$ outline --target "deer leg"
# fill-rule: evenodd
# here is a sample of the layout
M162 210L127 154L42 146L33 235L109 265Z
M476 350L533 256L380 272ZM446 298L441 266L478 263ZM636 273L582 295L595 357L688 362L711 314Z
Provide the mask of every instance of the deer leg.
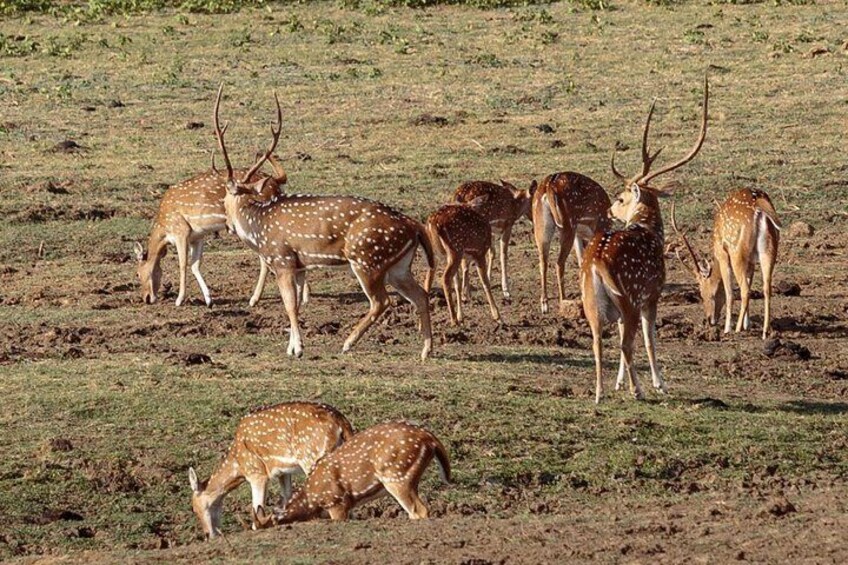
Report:
M205 302L207 306L211 306L212 302L210 292L202 276L200 269L204 245L203 238L189 245L191 270L201 290Z
M662 378L656 358L655 346L656 344L656 314L657 304L655 303L644 308L641 316L642 330L645 347L649 362L652 376L652 383L654 388L664 393L667 393L667 388Z
M547 265L551 242L556 228L549 210L544 206L541 205L534 208L533 221L534 219L534 236L539 258L539 264L541 287L541 291L540 304L542 313L547 313L549 310L547 296Z
M625 364L629 377L630 393L637 399L643 398L643 394L638 380L635 373L635 368L633 365L633 355L634 343L637 330L638 320L636 315L623 315L624 321L624 330L622 338L621 350L624 358ZM621 310L623 314L626 310L622 308Z
M305 272L304 274L304 279L302 283L301 294L301 306L304 306L308 304L310 300L311 292L309 282L305 278Z
M346 353L357 343L362 336L379 318L389 305L389 300L385 286L385 273L367 271L360 267L352 264L352 269L370 302L369 312L360 320L344 343L342 352Z
M735 278L736 278L740 288L740 294L741 304L736 326L735 331L740 333L745 325L748 314L750 295L750 278L748 275L748 267L747 263L740 260L733 260L731 263Z
M585 245L583 241L579 237L575 237L573 246L577 263L578 269L582 267L583 253Z
M420 326L424 341L421 357L424 361L429 355L432 349L432 332L429 308L429 296L421 287L415 279L410 269L411 262L414 257L414 251L409 255L409 259L403 259L389 270L387 274L387 280L406 300L415 306L419 316Z
M716 254L716 259L719 267L725 294L725 318L724 333L730 333L731 329L732 321L733 288L732 284L730 260L725 251L720 254Z
M291 499L292 493L292 475L289 473L284 473L279 476L280 489L282 501L284 506Z
M177 252L179 264L179 287L178 296L175 302L176 306L180 306L184 303L186 294L186 284L188 264L188 242L187 235L181 235L183 234L175 236L175 245Z
M428 511L426 507L412 487L408 484L400 482L386 482L382 485L396 501L402 506L409 516L410 519L424 519L428 517ZM479 265L480 270L484 270L485 265Z
M487 276L491 279L493 267L495 259L495 243L494 238L492 238L489 249L486 256L486 262L485 266L487 271Z
M460 263L461 265L459 272L461 275L461 282L459 286L461 287L461 297L459 294L457 298L458 301L467 302L470 298L470 294L471 290L470 285L470 278L468 274L469 268L468 262L463 258Z
M770 311L772 284L773 270L775 262L775 254L764 254L760 256L761 267L763 278L764 312L762 339L766 340L770 327L771 315Z
M252 506L254 513L258 511L260 506L264 506L265 500L267 481L267 477L263 476L255 476L250 479L249 482L251 490ZM252 525L252 529L255 530L259 529L258 525L254 519Z
M490 308L490 312L492 317L496 322L500 322L500 315L494 300L490 286L490 281L486 272L482 267L479 260L485 260L484 256L483 257L475 258L476 268L486 297Z
M625 376L625 360L623 350L620 353L620 361L619 368L616 380L615 389L617 391L622 390L624 386ZM624 328L623 321L619 318L618 323L619 338L620 348L624 338Z
M277 284L282 297L289 320L291 328L289 343L287 350L287 355L301 358L303 350L298 320L298 314L297 293L294 270L288 268L277 268Z
M296 281L298 297L298 302L299 308L305 306L309 300L309 291L308 284L306 280L306 271L298 271L296 274Z
M255 289L249 301L249 306L253 307L260 301L264 289L269 269L267 264L261 256L260 259L260 270Z
M459 268L459 262L455 253L451 249L446 249L446 264L442 278L442 286L445 297L451 325L456 326L460 318L457 317L455 310L453 294L455 290L456 298L456 307L461 309L461 304L460 289L457 280L457 272Z
M502 291L504 299L510 299L511 297L508 286L507 266L508 258L508 250L511 237L511 234L512 226L505 228L500 237L500 257L501 283Z
M556 267L556 271L559 302L561 306L565 298L565 291L564 270L566 261L569 253L574 245L575 236L573 231L566 225L560 232L560 247Z

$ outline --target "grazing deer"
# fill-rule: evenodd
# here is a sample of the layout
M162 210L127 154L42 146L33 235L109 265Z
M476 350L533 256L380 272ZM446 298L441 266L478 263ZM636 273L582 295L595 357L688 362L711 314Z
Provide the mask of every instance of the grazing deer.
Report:
M263 508L254 511L254 521L261 527L314 519L325 513L333 520L346 520L352 507L389 493L394 497L412 519L428 518L428 509L418 495L418 486L421 478L433 458L438 461L441 479L448 484L451 480L451 469L447 451L437 437L425 429L407 422L400 421L380 424L359 432L336 450L319 460L301 487L285 506L280 516L267 516Z
M180 266L179 289L175 305L179 306L185 302L187 271L189 264L201 290L206 304L211 307L212 301L211 296L200 270L205 237L226 228L226 215L223 202L226 191L226 176L215 169L213 160L213 169L171 187L164 194L150 233L146 252L140 242L136 242L134 248L137 261L137 272L141 285L142 300L149 305L157 301L161 280L161 259L165 256L168 242L176 247ZM275 192L287 182L286 172L273 157L270 161L274 169L274 176L270 177L257 173L254 179L267 178L267 191ZM260 260L260 273L255 290L250 300L251 307L260 299L267 275L267 265Z
M224 203L228 219L238 236L252 248L275 273L291 326L287 355L301 357L303 349L298 319L297 288L304 279L306 269L349 266L356 276L370 302L370 310L355 327L343 345L343 352L348 352L391 304L385 287L387 282L396 288L400 294L417 308L424 344L421 357L426 360L432 347L428 297L410 270L419 244L423 247L429 267L433 267L433 252L423 225L383 204L357 197L296 195L278 194L267 200L257 202L255 195L261 193L267 180L249 181L253 172L259 169L277 145L281 131L282 113L276 94L277 124L272 129L272 140L269 150L240 178L236 178L223 141L226 127L220 128L218 115L223 85L218 90L214 111L215 134L228 171L227 190Z
M564 266L569 253L574 246L578 266L582 264L583 250L596 232L606 230L610 225L607 213L610 207L610 200L604 189L594 180L575 172L561 172L545 177L539 184L533 199L532 212L534 235L539 257L539 267L541 279L541 294L540 303L542 314L549 311L547 295L547 277L548 257L552 240L555 233L559 235L560 248L556 265L557 287L560 306L565 298Z
M692 259L690 269L698 283L707 322L715 326L725 306L725 334L731 331L733 298L731 276L731 270L740 289L742 303L735 332L749 329L748 306L755 262L759 261L763 275L764 317L762 338L766 340L770 326L770 312L772 277L777 255L781 225L768 194L760 190L740 189L729 196L716 212L713 233L713 256L719 268L715 269L710 261L702 260L690 244L685 234L678 229L672 208L672 224L675 231L682 239Z
M612 205L610 213L627 224L624 229L597 233L586 249L581 269L581 288L584 311L592 332L596 372L596 403L600 402L603 392L602 369L602 325L618 321L620 338L621 356L616 391L623 387L625 372L629 378L630 391L637 399L643 396L632 362L633 347L640 319L654 387L665 393L666 388L657 365L655 351L657 306L665 279L664 248L664 233L658 198L668 193L648 183L659 176L679 168L697 155L705 139L707 127L709 88L705 78L702 125L698 139L692 150L682 159L657 171L649 172L660 150L650 155L647 142L650 123L654 108L652 103L644 128L642 144L642 171L628 181L615 167L613 151L611 167L616 177L625 182L625 188Z
M268 481L276 477L279 479L284 500L290 499L292 490L291 475L299 472L308 473L319 459L353 436L353 429L348 420L334 408L324 404L305 402L290 402L257 409L240 420L233 441L225 458L208 480L200 482L193 467L189 469L189 478L192 491L192 507L208 540L220 534L221 513L224 497L246 481L250 484L252 495L252 506L254 510L264 505Z
M537 185L534 180L528 189L521 190L502 179L500 185L484 181L471 181L463 183L456 189L453 199L459 203L469 203L485 195L485 200L476 208L477 212L489 222L493 235L500 235L500 265L502 293L505 299L510 299L507 267L508 251L513 225L524 216L531 221L531 202ZM463 263L462 274L462 286L463 296L467 296L467 265ZM491 279L494 259L494 251L489 254L486 268L488 278Z
M492 242L492 232L489 222L475 210L488 198L483 195L466 204L446 204L429 216L426 225L432 248L446 257L446 264L442 279L442 286L446 301L451 324L455 326L462 320L462 312L459 277L458 271L467 254L475 264L494 320L500 322L500 315L491 292L489 277L485 268L486 256ZM424 291L429 293L431 287L435 269L430 269L427 274ZM456 307L454 308L451 283L456 293Z

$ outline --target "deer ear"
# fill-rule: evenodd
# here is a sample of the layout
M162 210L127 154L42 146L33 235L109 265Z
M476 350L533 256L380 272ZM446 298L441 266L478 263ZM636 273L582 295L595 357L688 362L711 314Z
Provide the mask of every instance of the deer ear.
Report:
M254 194L259 195L263 192L266 184L270 179L267 176L251 184L250 187L251 190Z
M195 470L190 466L189 473L189 479L190 485L194 493L199 493L200 491L198 478Z
M489 198L489 194L484 194L466 203L466 207L467 206L475 210L476 210L483 206L487 202Z
M136 259L139 262L143 262L146 258L146 254L142 245L140 242L135 242L133 247Z
M532 180L532 181L528 190L528 192L531 198L533 197L538 187L538 184L536 180Z
M633 183L630 188L630 190L633 196L634 200L634 202L639 202L640 200L641 194L641 190L640 186L636 183Z
M711 274L712 270L712 264L708 261L700 261L698 265L699 273L700 271L701 276L705 278L709 278Z
M517 191L517 187L507 181L500 179L500 182L502 186L509 189L513 191Z

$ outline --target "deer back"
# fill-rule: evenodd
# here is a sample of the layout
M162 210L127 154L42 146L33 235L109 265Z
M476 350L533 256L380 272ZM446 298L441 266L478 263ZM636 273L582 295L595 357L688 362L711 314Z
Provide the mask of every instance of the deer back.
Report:
M541 200L546 199L557 225L569 224L586 239L590 238L595 232L607 229L610 225L607 213L611 204L609 197L601 185L585 175L573 172L562 172L546 176L540 183L534 195L534 208L539 205Z
M434 248L441 249L442 243L456 252L467 253L475 255L486 252L490 247L492 236L491 226L481 214L465 205L448 204L443 206L430 215L427 221L428 230L435 236L433 243Z
M459 185L455 191L453 198L455 202L467 204L482 196L486 198L475 210L497 230L502 230L511 225L520 218L522 211L521 199L516 197L516 188L511 190L508 186L485 181L468 181Z
M723 248L734 254L741 253L747 256L755 249L759 226L756 221L759 214L764 215L768 222L773 224L772 237L777 237L777 233L782 227L768 194L760 190L744 188L733 192L720 207L715 218L713 235L714 249L719 253Z

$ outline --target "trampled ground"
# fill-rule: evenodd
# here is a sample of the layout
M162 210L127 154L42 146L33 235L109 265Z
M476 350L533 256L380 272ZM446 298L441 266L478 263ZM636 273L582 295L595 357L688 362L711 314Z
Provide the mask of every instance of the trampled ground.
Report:
M848 272L846 268L848 173L845 157L848 10L843 4L661 7L618 1L613 11L582 11L565 4L507 10L342 8L326 5L273 6L224 16L167 13L118 17L77 25L48 16L3 20L0 76L0 391L0 558L61 558L68 561L285 560L301 562L529 562L599 558L605 561L845 561L848 448ZM802 347L767 356L757 332L724 337L702 327L696 287L685 269L670 255L666 293L660 308L659 355L672 394L638 403L614 391L599 408L592 403L591 337L584 321L539 314L536 255L526 221L512 238L513 300L502 307L504 327L493 325L477 291L462 328L449 328L443 298L434 295L435 347L433 359L422 365L413 312L404 304L392 310L348 356L340 353L344 338L368 306L353 278L345 271L309 273L315 295L303 314L306 353L298 362L285 358L287 320L271 284L258 307L246 306L257 271L255 258L231 235L209 242L203 268L217 303L206 309L192 280L189 304L175 308L175 258L167 256L165 300L149 307L140 304L131 247L144 238L164 188L208 167L213 144L210 116L215 87L225 79L232 154L244 163L266 140L275 89L285 110L280 151L292 191L373 196L422 219L463 180L504 178L522 186L553 171L577 170L600 181L611 194L618 188L608 170L609 150L620 140L619 163L636 167L642 120L652 97L659 96L653 141L669 160L685 152L696 135L703 72L709 68L712 90L710 131L702 153L676 175L678 214L705 251L715 198L743 185L768 190L784 224L774 309L775 336ZM389 499L364 506L347 525L318 522L263 533L241 532L250 496L245 488L226 499L225 540L203 545L189 504L188 465L207 475L225 451L239 418L252 406L297 398L320 399L337 407L359 427L402 416L423 423L441 437L451 452L457 484L444 486L430 473L421 488L435 520L411 524ZM569 298L578 298L572 259L567 266ZM608 384L614 379L612 332L607 344ZM797 220L813 226L813 236L788 229ZM753 328L760 328L762 300L753 301ZM647 384L644 350L637 348L640 377Z

